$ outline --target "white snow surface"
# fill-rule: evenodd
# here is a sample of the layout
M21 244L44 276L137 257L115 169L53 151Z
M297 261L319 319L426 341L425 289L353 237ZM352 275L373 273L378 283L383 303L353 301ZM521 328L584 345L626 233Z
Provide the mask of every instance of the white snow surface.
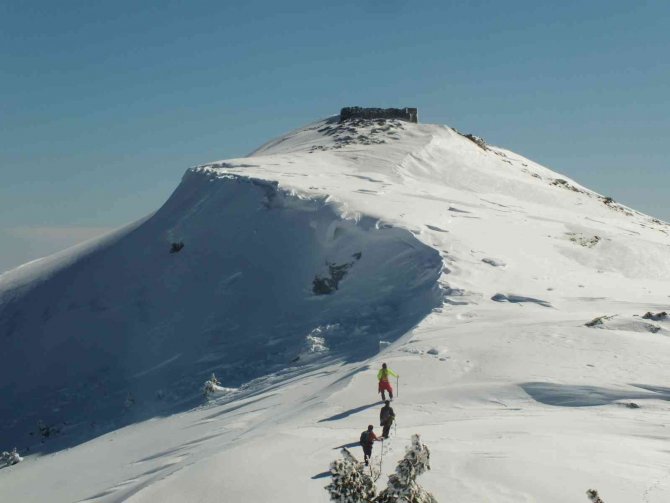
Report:
M401 376L395 401L397 433L384 443L383 474L390 475L414 432L430 447L432 470L417 480L441 502L587 502L585 490L595 488L606 503L670 502L670 459L667 446L670 346L668 321L642 320L644 312L667 311L670 298L670 225L615 203L563 176L505 149L479 146L449 127L389 121L356 121L340 124L332 117L273 140L247 157L192 167L166 205L150 217L105 239L0 275L0 328L6 365L0 373L0 449L17 446L26 460L0 471L2 500L29 502L220 502L327 502L328 467L343 445L355 444L367 424L378 424L377 370L384 361ZM348 265L337 289L326 296L312 293L313 277L328 277L328 264ZM213 371L232 392L203 403L202 383ZM29 432L39 418L61 430L43 442ZM185 248L170 255L170 243L182 241ZM585 322L607 315L602 325L586 327ZM374 462L380 462L380 445L374 446Z

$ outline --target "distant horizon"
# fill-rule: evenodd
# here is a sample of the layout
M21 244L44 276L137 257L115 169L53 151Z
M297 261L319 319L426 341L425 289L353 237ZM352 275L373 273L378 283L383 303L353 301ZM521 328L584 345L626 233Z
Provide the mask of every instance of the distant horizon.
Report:
M0 212L0 272L138 220L161 207L188 167L214 160L241 157L272 138L339 111L344 106L418 107L420 123L444 124L520 154L643 213L669 222L670 206L666 194L670 181L665 145L670 128L670 104L667 99L670 70L667 63L669 4L660 0L635 3L597 0L586 4L567 3L545 6L523 0L504 5L484 0L455 5L429 0L418 6L399 0L346 1L323 5L301 0L280 4L254 0L238 6L208 0L153 6L122 0L113 5L38 2L0 5L0 42L9 49L0 56L0 91L11 98L2 105Z

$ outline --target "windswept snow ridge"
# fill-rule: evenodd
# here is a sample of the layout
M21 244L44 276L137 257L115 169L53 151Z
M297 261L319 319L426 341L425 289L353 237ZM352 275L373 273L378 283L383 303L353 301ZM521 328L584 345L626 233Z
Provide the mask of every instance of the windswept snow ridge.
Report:
M114 426L199 404L199 386L213 369L226 386L238 387L252 379L319 358L347 361L362 360L378 352L379 340L396 340L441 303L437 280L442 266L439 254L402 229L380 225L376 219L360 216L356 220L342 218L337 207L323 198L300 198L278 188L277 184L239 175L215 176L210 170L190 170L170 200L149 220L108 246L104 244L26 287L0 287L2 334L5 362L0 371L0 411L4 420L0 430L0 442L30 446L39 420L53 428L49 445L66 445ZM315 282L335 271L338 280L327 294L316 290ZM308 359L303 346L317 332L327 351L311 351ZM182 243L184 247L171 254L171 243Z

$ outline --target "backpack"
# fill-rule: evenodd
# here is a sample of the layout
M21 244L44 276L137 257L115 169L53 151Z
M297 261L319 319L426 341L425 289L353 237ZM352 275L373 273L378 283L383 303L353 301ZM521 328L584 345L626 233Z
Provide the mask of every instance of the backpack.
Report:
M369 445L369 437L367 429L366 431L365 431L361 433L359 442L361 446L365 446Z

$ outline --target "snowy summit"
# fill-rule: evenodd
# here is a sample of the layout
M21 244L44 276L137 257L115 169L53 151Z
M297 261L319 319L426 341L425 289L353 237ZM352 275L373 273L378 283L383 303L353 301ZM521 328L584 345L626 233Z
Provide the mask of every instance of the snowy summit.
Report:
M586 490L595 488L606 503L663 502L670 500L670 462L665 451L669 365L670 225L622 205L524 157L448 127L399 119L361 115L323 119L266 143L247 157L208 163L189 169L168 201L152 215L112 234L0 275L0 333L4 359L0 371L0 451L17 447L24 462L0 470L0 488L6 501L257 502L328 502L329 467L344 446L360 461L359 435L370 423L380 430L377 373L384 361L401 377L393 381L396 422L388 440L373 448L371 465L381 465L380 490L417 433L430 449L430 469L417 481L440 502L543 502L587 501Z

